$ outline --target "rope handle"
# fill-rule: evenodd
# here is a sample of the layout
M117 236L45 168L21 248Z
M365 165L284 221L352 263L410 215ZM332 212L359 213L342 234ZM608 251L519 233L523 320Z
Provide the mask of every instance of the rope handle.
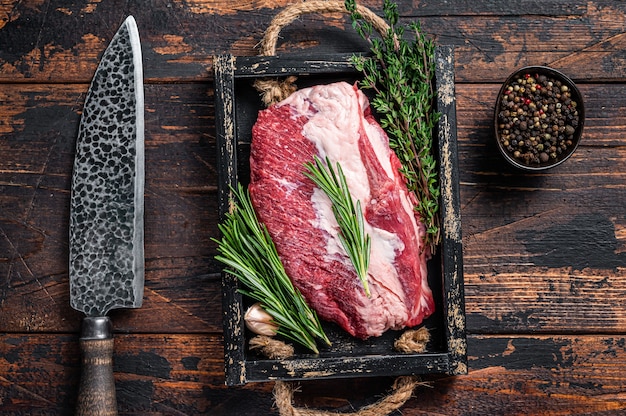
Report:
M294 407L292 403L295 387L290 383L279 381L275 383L274 390L275 402L281 416L381 416L388 415L392 412L401 408L411 397L415 388L419 385L425 385L416 378L409 376L402 376L395 379L391 390L388 394L373 404L364 407L354 412L346 413L340 413L329 411Z
M420 381L418 377L412 376L401 376L396 379L390 392L375 403L364 407L355 412L347 413L341 413L312 409L295 407L292 402L294 392L297 388L294 382L276 381L273 392L276 405L279 411L280 416L380 416L387 415L401 408L411 397L417 385L428 386L428 384ZM420 353L425 351L426 345L430 339L429 331L424 327L407 330L397 339L394 345L395 349L407 353ZM288 346L281 341L262 336L257 336L250 341L251 348L260 350L262 354L274 359L285 359L293 354L293 347L289 350Z
M299 17L305 14L318 13L349 13L346 9L343 1L329 0L316 0L297 3L288 6L276 15L266 30L264 37L260 44L260 56L271 56L275 55L277 42L280 31ZM385 21L368 8L357 4L357 11L379 33L383 35L387 33L389 26Z
M263 38L260 44L260 56L272 56L276 54L276 46L280 32L285 27L301 16L306 14L319 13L342 13L347 14L344 1L334 0L314 0L300 3L296 3L286 7L275 16L266 30ZM297 78L294 76L290 76L281 81L274 79L259 79L255 81L254 86L260 92L263 103L267 106L280 101L284 99L296 90L294 83ZM386 34L390 27L385 21L371 10L365 6L357 5L356 10L378 33L382 35Z

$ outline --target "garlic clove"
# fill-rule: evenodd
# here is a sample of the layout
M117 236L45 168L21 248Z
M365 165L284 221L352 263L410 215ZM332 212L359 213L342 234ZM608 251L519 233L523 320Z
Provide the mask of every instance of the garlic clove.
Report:
M272 316L269 314L262 308L260 303L256 303L248 308L244 316L244 320L247 328L251 331L258 335L273 336L277 334L278 327L274 322Z

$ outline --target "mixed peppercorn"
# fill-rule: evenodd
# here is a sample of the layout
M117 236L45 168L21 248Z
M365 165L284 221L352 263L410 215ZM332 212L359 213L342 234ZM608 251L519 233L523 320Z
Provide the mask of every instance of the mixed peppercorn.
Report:
M578 107L579 103L575 100L571 88L563 82L548 75L526 73L513 80L504 87L499 104L497 119L498 140L505 151L519 163L529 166L539 166L556 162L571 152L575 145L574 135L580 123Z

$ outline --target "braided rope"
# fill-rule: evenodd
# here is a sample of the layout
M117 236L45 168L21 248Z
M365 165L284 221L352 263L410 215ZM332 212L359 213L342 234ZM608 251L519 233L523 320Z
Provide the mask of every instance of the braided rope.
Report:
M302 15L314 13L349 13L346 9L343 1L329 0L314 0L290 5L276 15L266 30L263 38L260 44L260 56L272 56L276 54L276 46L280 32L285 27ZM263 103L267 106L280 101L287 97L296 90L294 83L297 77L288 77L282 81L272 79L260 79L255 81L254 86L260 92ZM387 33L389 26L385 21L368 8L357 4L357 12L361 14L364 20L370 23L375 30L381 34Z

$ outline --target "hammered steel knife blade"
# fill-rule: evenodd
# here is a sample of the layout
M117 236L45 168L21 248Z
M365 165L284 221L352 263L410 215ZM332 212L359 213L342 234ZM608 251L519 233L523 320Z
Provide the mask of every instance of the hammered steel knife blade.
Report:
M144 115L143 76L141 48L136 22L130 15L117 31L102 57L87 94L79 127L72 180L70 223L70 303L73 308L84 313L80 338L82 371L77 406L77 415L117 415L117 409L112 361L113 355L112 323L106 313L115 308L138 308L142 305L144 280L144 245L143 241L144 187Z

